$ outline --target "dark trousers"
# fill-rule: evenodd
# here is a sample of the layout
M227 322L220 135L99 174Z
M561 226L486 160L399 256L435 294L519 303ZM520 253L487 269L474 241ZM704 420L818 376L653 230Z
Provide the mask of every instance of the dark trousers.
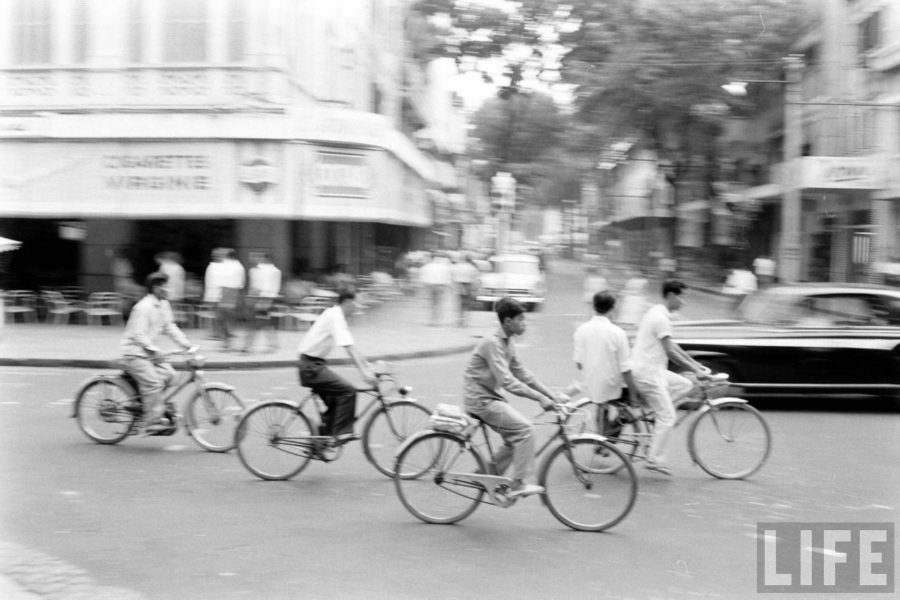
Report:
M353 426L355 419L357 390L352 384L327 367L326 361L320 358L302 355L299 364L299 377L302 385L310 388L321 397L327 408L323 414L319 435L340 435L353 432Z

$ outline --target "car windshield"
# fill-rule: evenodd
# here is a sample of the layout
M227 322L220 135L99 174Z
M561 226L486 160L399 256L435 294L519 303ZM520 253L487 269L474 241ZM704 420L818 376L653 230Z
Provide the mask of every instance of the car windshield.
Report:
M882 326L889 324L888 313L869 296L853 293L836 293L816 295L806 295L774 290L769 290L747 298L738 309L738 317L749 323L782 326L809 327Z
M526 261L497 261L494 265L494 272L510 274L533 275L538 272L537 266L535 263Z

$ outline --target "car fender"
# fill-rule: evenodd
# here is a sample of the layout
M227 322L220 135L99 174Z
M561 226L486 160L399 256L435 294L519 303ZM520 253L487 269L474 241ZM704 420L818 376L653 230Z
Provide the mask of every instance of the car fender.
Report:
M81 382L78 387L72 403L72 412L70 418L76 418L79 403L83 393L89 385L99 381L106 381L122 387L132 396L136 396L138 392L134 388L130 382L120 373L116 374L99 374L90 376Z

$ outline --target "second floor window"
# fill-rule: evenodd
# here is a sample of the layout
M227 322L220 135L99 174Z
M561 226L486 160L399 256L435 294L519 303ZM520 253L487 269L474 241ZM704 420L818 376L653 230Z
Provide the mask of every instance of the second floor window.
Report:
M206 0L165 0L165 36L164 57L167 62L204 62L207 57L207 21Z
M19 0L15 3L13 15L13 59L15 64L25 65L32 64L45 64L51 62L52 56L52 24L50 0Z

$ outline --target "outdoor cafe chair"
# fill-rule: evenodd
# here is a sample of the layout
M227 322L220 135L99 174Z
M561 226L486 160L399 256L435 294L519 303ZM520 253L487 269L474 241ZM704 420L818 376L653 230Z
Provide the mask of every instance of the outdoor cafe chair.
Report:
M72 300L67 299L61 291L48 290L41 293L47 308L47 318L52 320L53 324L67 324L72 315L85 314L86 310L86 306L80 301Z
M35 293L29 290L12 290L3 293L3 308L5 315L10 322L16 322L17 316L21 314L23 322L37 322L36 296Z
M117 323L121 324L124 322L123 313L123 303L121 294L114 292L93 292L88 298L86 313L89 324L98 324L103 325L106 319L111 324Z

